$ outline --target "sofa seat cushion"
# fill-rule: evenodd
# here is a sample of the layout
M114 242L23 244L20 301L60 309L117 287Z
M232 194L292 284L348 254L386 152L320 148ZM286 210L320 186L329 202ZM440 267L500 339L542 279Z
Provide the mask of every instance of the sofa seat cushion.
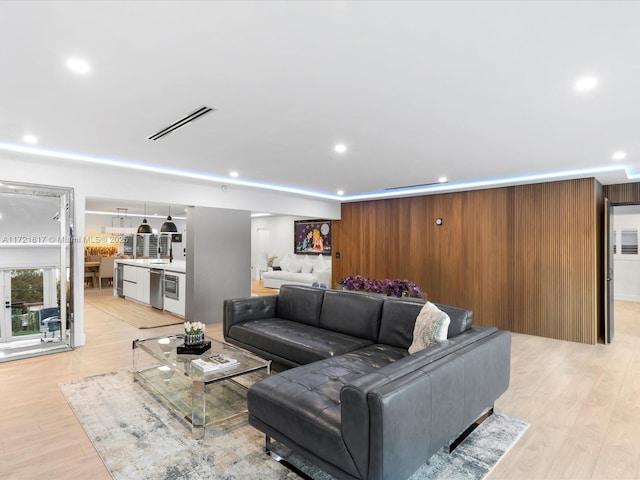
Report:
M341 469L356 477L360 476L356 469L352 458L342 439L340 392L344 385L357 378L372 372L407 355L406 349L375 344L337 357L329 358L282 372L259 381L250 388L247 395L248 408L250 416L274 430Z
M315 281L317 277L311 273L291 272L282 270L280 271L272 271L264 272L262 276L262 280L269 280L273 279L282 282L298 282L311 285Z
M272 271L264 272L262 276L264 288L274 288L278 289L285 285L306 285L311 286L315 284L324 288L331 284L331 270L314 270L310 273L295 273L284 271Z
M344 334L327 330L293 321L276 318L260 320L253 320L234 325L229 329L229 336L243 343L289 360L294 363L302 365L355 350L374 343L369 340L354 337Z

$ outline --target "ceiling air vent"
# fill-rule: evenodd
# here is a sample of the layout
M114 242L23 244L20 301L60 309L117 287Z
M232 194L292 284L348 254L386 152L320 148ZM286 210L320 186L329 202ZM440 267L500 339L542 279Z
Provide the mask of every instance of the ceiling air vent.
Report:
M203 106L154 134L148 137L148 139L156 141L165 136L190 123L208 114L214 110L209 107Z
M415 188L424 187L441 184L443 182L432 182L430 183L419 184L413 185L400 186L392 187L388 187L384 189L388 191L391 190L408 189Z

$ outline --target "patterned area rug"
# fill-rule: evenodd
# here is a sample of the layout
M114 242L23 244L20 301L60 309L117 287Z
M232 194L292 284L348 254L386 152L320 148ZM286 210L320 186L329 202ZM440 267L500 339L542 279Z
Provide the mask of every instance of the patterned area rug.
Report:
M122 371L91 377L59 386L114 479L119 480L226 479L226 480L255 478L280 480L300 478L264 454L264 435L249 425L244 415L220 425L207 427L204 439L194 440L186 423L133 380L129 372ZM450 455L441 450L412 476L410 480L431 479L483 479L528 427L526 422L496 413L484 422ZM333 478L295 456L287 459L317 480L328 480Z

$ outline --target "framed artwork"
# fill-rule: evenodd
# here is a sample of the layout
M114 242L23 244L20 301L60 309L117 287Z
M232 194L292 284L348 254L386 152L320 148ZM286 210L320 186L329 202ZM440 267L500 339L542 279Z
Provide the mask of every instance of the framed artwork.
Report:
M331 255L331 220L296 220L294 223L294 253L299 254L311 253L316 254Z

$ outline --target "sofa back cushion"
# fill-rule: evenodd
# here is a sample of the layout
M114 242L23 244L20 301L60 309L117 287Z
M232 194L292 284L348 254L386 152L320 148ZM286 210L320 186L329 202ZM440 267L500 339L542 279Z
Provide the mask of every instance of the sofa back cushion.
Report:
M384 301L383 297L338 290L326 290L320 315L320 327L353 336L370 340L376 343L379 333L381 312Z
M280 289L276 310L276 317L287 320L295 321L317 327L319 324L320 311L322 304L325 290L319 288L296 285L283 285Z
M415 321L426 301L419 299L386 297L382 311L380 328L379 343L408 349L412 342ZM472 311L457 307L435 303L438 308L448 314L450 319L447 338L451 338L471 328L472 324Z
M412 342L415 321L425 302L417 299L392 299L390 298L385 300L382 311L380 331L377 343L408 349Z
M464 308L441 304L435 303L438 308L448 314L450 318L450 325L449 325L447 338L452 338L470 329L473 323L473 311Z

